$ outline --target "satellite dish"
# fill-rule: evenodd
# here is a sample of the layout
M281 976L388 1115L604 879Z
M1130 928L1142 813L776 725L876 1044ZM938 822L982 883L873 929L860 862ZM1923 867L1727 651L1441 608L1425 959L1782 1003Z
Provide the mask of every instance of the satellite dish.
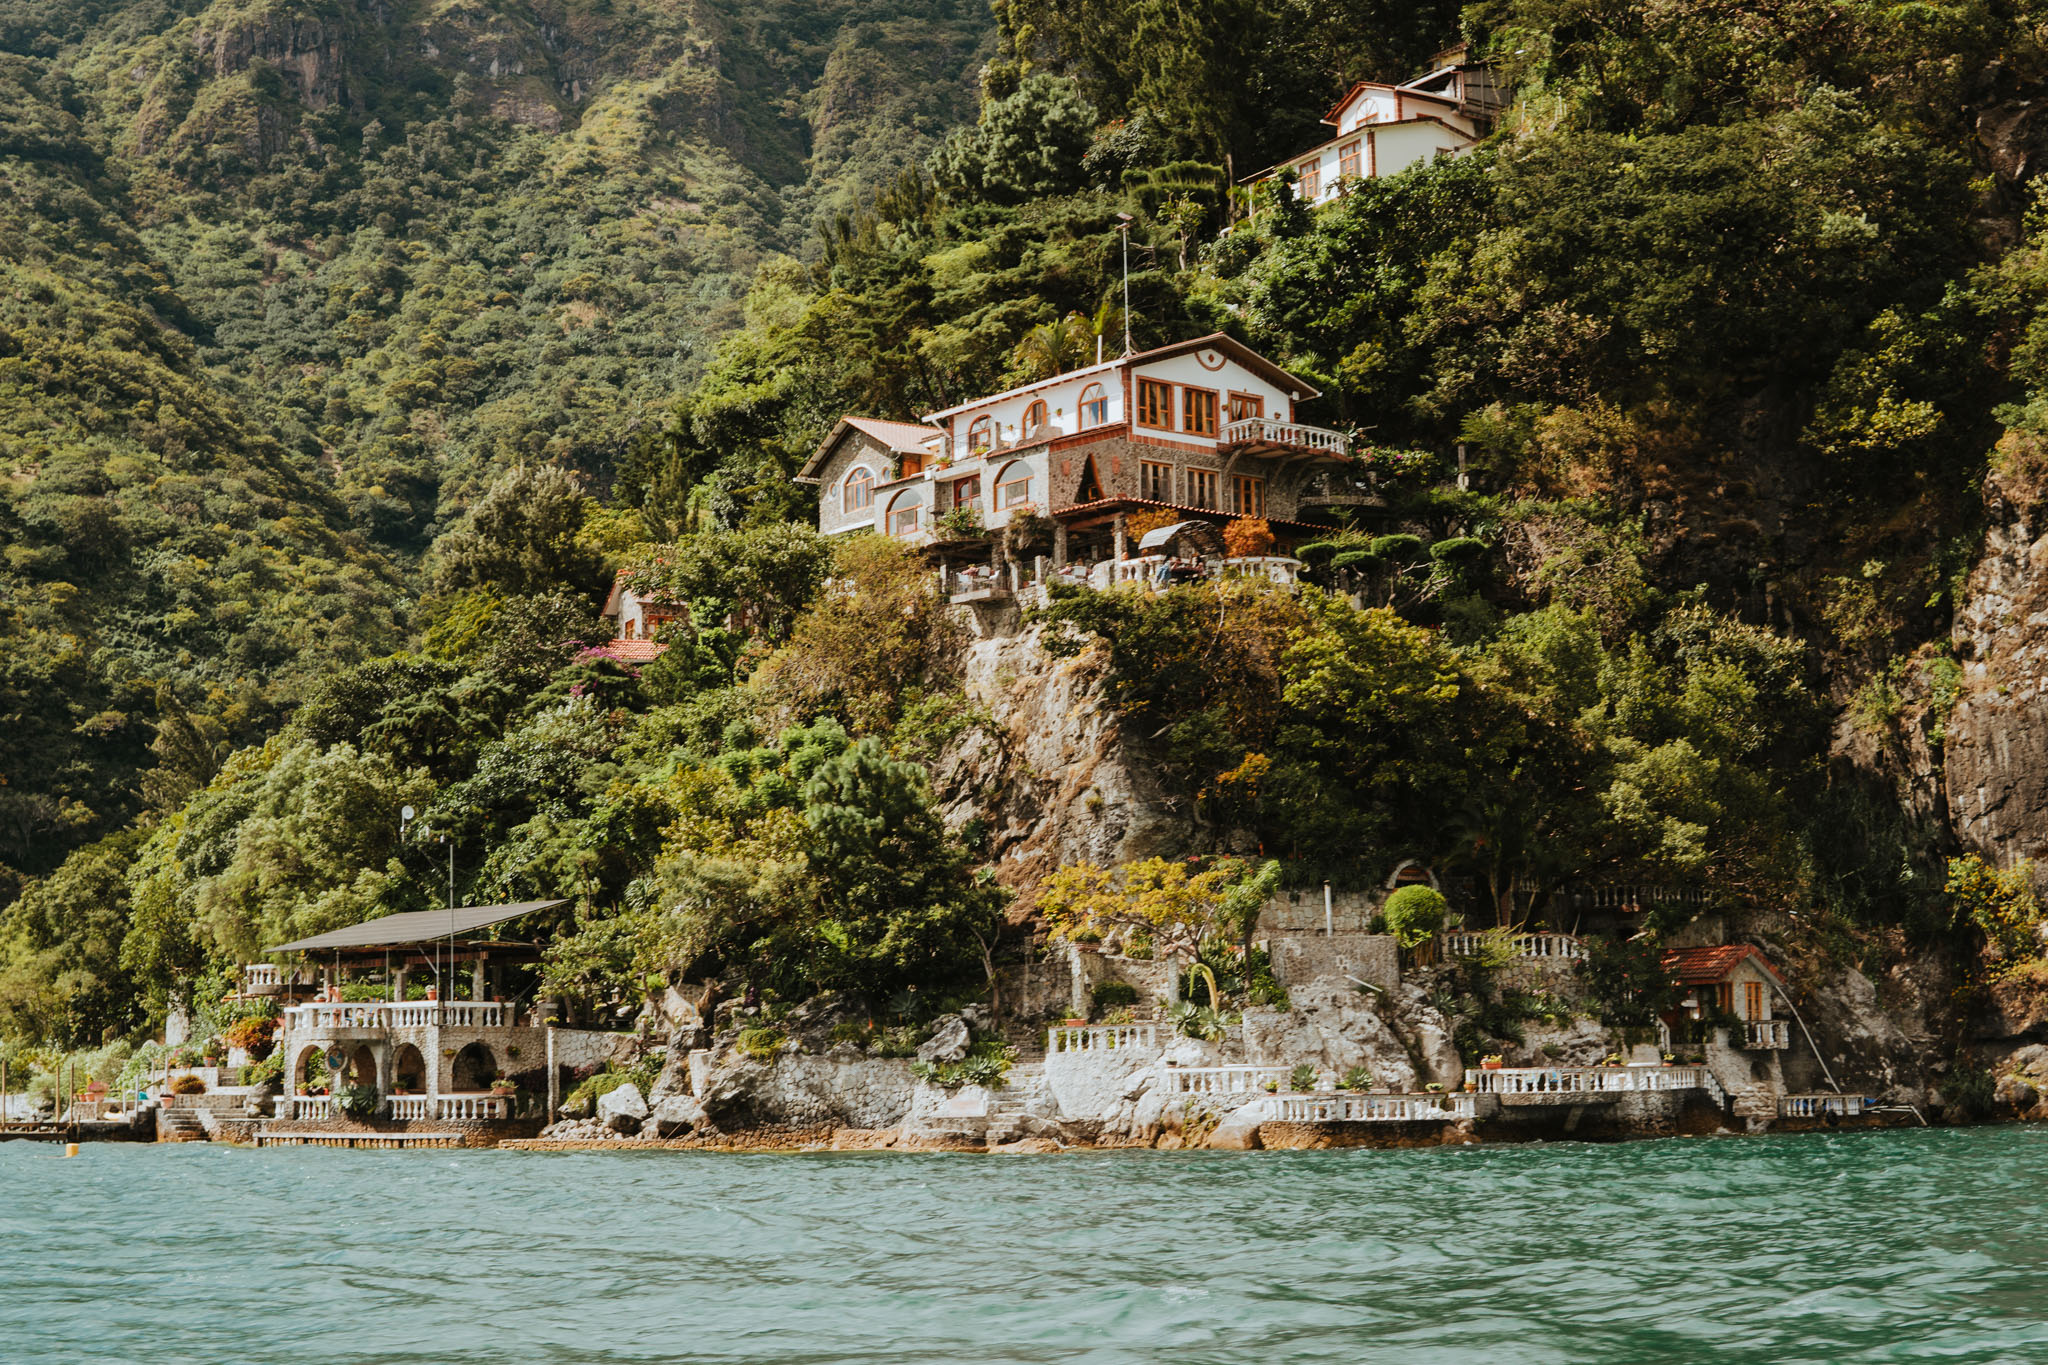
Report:
M401 815L403 820L408 822L415 818L416 814L415 808L411 805L407 805L402 808Z

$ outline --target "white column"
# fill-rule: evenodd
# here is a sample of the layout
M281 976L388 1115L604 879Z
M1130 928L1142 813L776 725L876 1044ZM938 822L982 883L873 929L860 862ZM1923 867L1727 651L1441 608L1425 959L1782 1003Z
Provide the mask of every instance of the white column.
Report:
M545 1053L547 1072L546 1122L555 1122L559 1105L559 1081L555 1058L555 1025L549 1020L545 1032Z

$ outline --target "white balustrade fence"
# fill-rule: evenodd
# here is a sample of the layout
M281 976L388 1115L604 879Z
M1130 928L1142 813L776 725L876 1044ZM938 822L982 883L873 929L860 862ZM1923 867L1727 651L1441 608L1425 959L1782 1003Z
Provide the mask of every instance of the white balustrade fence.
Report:
M1169 1094L1236 1094L1263 1091L1269 1083L1284 1084L1288 1074L1287 1067L1242 1066L1190 1067L1161 1067L1162 1089Z
M1704 1089L1711 1078L1702 1067L1645 1067L1630 1066L1589 1068L1505 1068L1496 1070L1468 1069L1465 1073L1466 1082L1475 1086L1476 1093L1507 1095L1652 1092Z
M318 1032L348 1029L378 1029L439 1027L500 1027L506 1024L512 1011L500 1002L403 1002L325 1003L294 1006L283 1011L287 1032Z
M262 987L276 987L282 984L281 969L275 964L245 964L242 969L243 988L247 990Z
M1277 1096L1272 1106L1279 1122L1449 1122L1476 1116L1476 1096L1469 1094L1317 1094Z
M484 1094L439 1095L436 1099L434 1117L440 1120L481 1120L502 1119L509 1116L510 1099Z
M1804 1118L1818 1118L1831 1115L1837 1117L1860 1117L1864 1114L1865 1097L1858 1095L1808 1094L1780 1096L1778 1108L1781 1117Z
M1157 1050L1157 1026L1153 1024L1062 1026L1048 1030L1047 1052L1049 1057L1069 1053L1138 1049Z
M1348 453L1348 438L1341 433L1321 428L1263 418L1249 418L1230 423L1223 428L1222 443L1228 445L1252 442L1262 442L1316 450L1343 456Z
M327 1119L333 1116L332 1098L328 1096L294 1096L288 1098L280 1097L277 1104L281 1116L293 1119Z
M393 1120L425 1120L429 1115L429 1098L422 1095L394 1095L389 1098L389 1114Z
M1509 938L1511 952L1517 959L1548 960L1582 960L1587 955L1583 942L1572 935L1557 933L1520 933ZM1486 935L1473 932L1457 932L1443 935L1444 952L1451 956L1474 956L1480 953Z

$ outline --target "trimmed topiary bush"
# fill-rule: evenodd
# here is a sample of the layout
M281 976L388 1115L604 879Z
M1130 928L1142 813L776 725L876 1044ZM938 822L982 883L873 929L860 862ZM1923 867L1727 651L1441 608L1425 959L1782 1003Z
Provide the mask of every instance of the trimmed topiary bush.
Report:
M1106 981L1094 985L1091 994L1095 1008L1104 1009L1135 1005L1139 1000L1139 993L1136 988L1123 981Z
M1387 898L1381 909L1387 929L1402 947L1412 949L1430 941L1442 928L1448 916L1448 903L1440 893L1427 886L1418 884L1400 888Z

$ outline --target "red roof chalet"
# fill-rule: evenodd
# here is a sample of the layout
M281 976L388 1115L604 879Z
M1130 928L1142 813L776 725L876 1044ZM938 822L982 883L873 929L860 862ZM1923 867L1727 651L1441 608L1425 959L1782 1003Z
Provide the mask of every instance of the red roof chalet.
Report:
M1682 986L1719 985L1746 959L1750 959L1782 985L1783 979L1760 949L1747 943L1667 950L1662 957L1662 965Z

